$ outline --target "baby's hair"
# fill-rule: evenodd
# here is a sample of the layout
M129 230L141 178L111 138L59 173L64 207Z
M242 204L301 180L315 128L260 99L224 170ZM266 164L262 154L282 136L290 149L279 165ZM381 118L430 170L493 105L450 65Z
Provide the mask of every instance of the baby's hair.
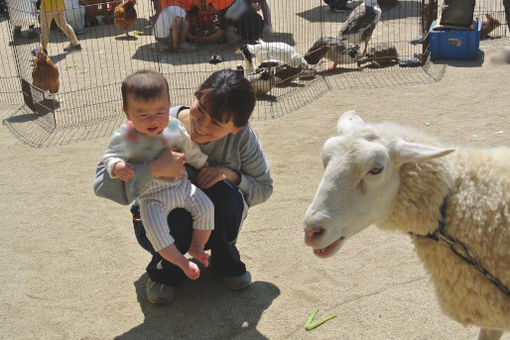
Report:
M147 101L158 98L166 95L170 103L169 86L167 80L158 72L151 70L140 70L126 77L123 82L121 87L123 104L123 108L127 110L127 101L128 95L132 95L134 98L144 100L142 101Z
M240 127L247 125L255 106L256 100L255 94L251 83L242 75L238 72L230 69L223 69L215 72L209 76L195 93L195 96L207 110L210 116L215 120L222 123L230 121L231 118L235 126Z

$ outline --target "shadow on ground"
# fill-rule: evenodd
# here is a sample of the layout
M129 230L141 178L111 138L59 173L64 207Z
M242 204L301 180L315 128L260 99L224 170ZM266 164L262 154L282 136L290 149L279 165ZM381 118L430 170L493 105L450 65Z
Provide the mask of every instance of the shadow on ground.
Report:
M319 22L340 23L345 22L351 11L334 12L330 11L329 7L324 4L296 14L296 15L313 23ZM415 17L421 5L421 1L414 1L399 1L399 5L389 8L383 8L382 10L381 21L400 19L404 19L410 17ZM348 3L348 6L354 8L360 5L363 1L354 1Z
M215 274L208 270L203 270L200 279L196 281L189 281L177 288L175 298L172 304L164 306L156 306L149 303L145 296L147 276L145 272L134 284L135 290L142 311L145 317L143 323L114 338L116 339L231 339L236 337L248 339L268 339L258 332L256 328L262 314L280 294L280 290L274 285L268 282L259 281L253 282L249 289L241 291L230 291L226 289Z

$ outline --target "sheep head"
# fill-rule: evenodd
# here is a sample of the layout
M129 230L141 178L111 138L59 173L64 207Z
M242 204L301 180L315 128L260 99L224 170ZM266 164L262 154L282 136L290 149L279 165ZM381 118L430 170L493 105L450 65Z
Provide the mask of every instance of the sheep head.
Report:
M407 162L419 162L447 155L455 150L445 149L422 144L408 142L398 137L380 133L375 125L365 124L362 118L353 111L347 111L340 118L337 125L338 135L330 138L324 144L321 155L325 170L315 196L304 217L305 244L313 248L313 253L319 257L328 257L337 252L345 240L371 225L380 222L391 209L399 191L400 180L399 171L402 165Z

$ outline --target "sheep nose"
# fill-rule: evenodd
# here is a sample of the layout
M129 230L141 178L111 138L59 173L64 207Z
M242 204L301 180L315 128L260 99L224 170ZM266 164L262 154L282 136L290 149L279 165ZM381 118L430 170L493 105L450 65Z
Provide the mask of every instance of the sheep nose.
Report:
M305 230L305 244L307 245L311 245L313 242L315 240L321 236L325 231L325 228L321 226L317 227L316 227L310 230Z

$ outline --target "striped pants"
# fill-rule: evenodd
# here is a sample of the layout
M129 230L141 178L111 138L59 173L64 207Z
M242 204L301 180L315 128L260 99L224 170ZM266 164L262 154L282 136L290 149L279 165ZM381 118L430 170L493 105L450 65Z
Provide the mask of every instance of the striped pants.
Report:
M140 206L141 217L144 222L147 237L157 252L175 241L168 231L173 228L168 224L167 217L170 212L177 208L183 208L191 214L193 222L192 228L200 230L210 230L214 229L214 207L212 203L205 193L186 179L171 182L155 179L151 185L156 191L152 191L142 194L138 199Z
M237 188L227 181L220 181L210 188L202 190L210 199L214 205L214 228L204 249L211 249L212 269L222 277L237 276L245 273L246 269L245 264L241 261L239 252L235 244L243 219L246 215L247 207L241 194ZM151 280L173 286L180 285L187 278L180 268L165 260L155 251L147 237L144 225L145 221L141 218L139 204L134 204L131 209L135 234L138 242L141 246L152 254L152 259L146 268L147 274ZM181 253L185 254L189 249L191 242L193 221L189 212L184 209L179 208L171 211L168 215L168 224L171 225L170 234L174 239L174 243Z

